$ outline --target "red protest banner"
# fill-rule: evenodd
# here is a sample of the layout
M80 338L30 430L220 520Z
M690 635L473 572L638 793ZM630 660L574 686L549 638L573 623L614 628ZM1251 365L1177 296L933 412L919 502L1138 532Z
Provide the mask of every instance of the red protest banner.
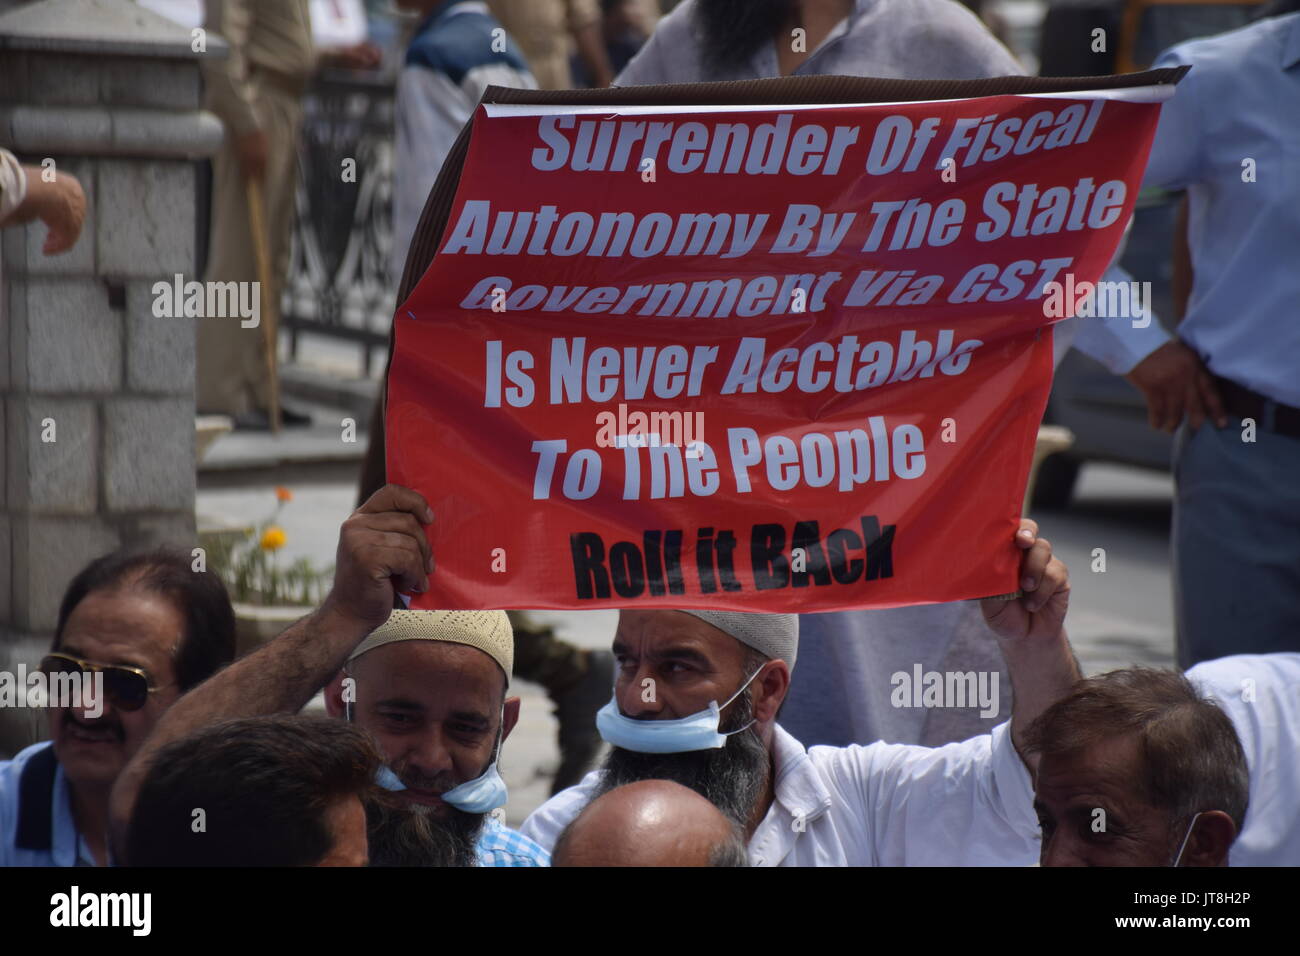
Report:
M387 409L387 476L424 494L438 515L429 533L437 563L430 590L411 606L466 608L712 607L759 611L811 611L970 599L1015 590L1018 553L1013 544L1036 432L1051 381L1051 321L1069 314L1112 257L1131 212L1158 114L1157 91L1017 96L867 106L661 109L481 107L438 254L396 317Z

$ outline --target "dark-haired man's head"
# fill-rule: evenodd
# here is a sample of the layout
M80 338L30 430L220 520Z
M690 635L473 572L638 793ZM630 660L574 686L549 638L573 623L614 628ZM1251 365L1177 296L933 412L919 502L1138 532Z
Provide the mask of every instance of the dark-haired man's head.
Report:
M80 661L116 667L103 675L105 698L97 708L50 707L50 734L58 760L69 780L83 792L106 792L169 705L180 695L234 659L236 623L227 592L219 577L211 571L194 571L189 553L160 548L152 551L118 551L93 561L70 582L62 601L47 670L77 671Z
M349 718L375 738L385 763L403 787L371 810L373 854L378 864L439 865L450 853L454 863L473 864L473 847L486 812L470 812L443 801L443 794L491 772L503 741L518 719L520 698L507 696L508 676L513 660L513 631L504 611L424 611L394 610L387 621L356 648L345 669L326 688L326 707L331 716Z
M232 720L209 726L160 750L141 785L127 835L126 862L137 866L365 866L367 861L366 811L380 757L364 730L323 717L278 715Z
M708 66L724 74L743 67L761 46L774 43L777 36L793 20L798 8L798 0L696 0L694 14L703 37L702 52Z
M599 794L640 780L661 779L676 782L707 798L744 832L755 823L770 788L771 763L770 750L777 712L786 694L797 648L797 617L706 611L621 611L613 648L618 667L613 706L618 715L606 718L600 729L613 747L604 764ZM709 712L714 702L719 706L717 730L726 740L673 741L657 740L657 729L641 723L679 720Z
M1045 866L1095 865L1100 866L1227 866L1229 848L1243 826L1250 784L1244 754L1230 718L1212 701L1201 697L1192 684L1176 672L1135 667L1083 680L1070 693L1039 716L1026 734L1026 750L1039 755L1035 805L1042 829L1041 863Z
M666 780L647 780L610 789L587 805L558 838L552 857L552 866L583 867L595 866L672 867L747 866L747 853L742 831L707 799L691 789Z

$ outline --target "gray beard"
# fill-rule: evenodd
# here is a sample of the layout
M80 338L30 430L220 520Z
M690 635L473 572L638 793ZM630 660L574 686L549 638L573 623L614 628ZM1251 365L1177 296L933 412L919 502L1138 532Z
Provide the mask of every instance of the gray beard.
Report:
M690 788L710 801L744 833L747 829L754 811L766 788L770 764L769 752L752 727L728 737L723 748L672 754L646 754L613 747L605 761L599 785L593 799L621 785L651 779L669 780ZM733 703L731 718L723 721L722 732L737 729L752 720L752 698L748 689Z
M794 0L698 0L694 12L697 24L703 35L702 54L706 73L726 74L746 67L754 52L765 44L772 43L776 34L788 20L795 8Z
M477 841L484 819L483 814L470 814L450 807L450 817L438 819L425 807L407 804L399 798L382 795L368 800L366 805L370 867L471 867L477 865Z

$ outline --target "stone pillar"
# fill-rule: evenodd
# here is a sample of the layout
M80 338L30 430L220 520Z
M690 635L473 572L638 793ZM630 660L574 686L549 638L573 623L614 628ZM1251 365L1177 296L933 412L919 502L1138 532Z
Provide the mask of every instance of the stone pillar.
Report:
M87 195L87 219L75 248L54 258L40 254L46 228L40 223L0 231L0 538L0 670L35 664L49 646L63 589L88 561L120 546L164 543L193 547L195 482L194 437L195 319L154 317L152 285L180 274L188 282L196 273L196 161L215 152L223 135L219 120L200 109L200 74L190 32L126 0L46 0L0 13L0 143L29 165L49 160L78 177ZM19 744L32 711L0 709L0 755ZM213 39L204 55L225 55L224 45Z

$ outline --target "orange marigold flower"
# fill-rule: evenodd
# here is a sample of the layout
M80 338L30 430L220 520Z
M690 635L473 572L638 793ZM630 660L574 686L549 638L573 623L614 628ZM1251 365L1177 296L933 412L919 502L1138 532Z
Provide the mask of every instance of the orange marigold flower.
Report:
M287 502L292 500L292 492L287 488L283 486L275 486L275 494L277 499L282 502Z

